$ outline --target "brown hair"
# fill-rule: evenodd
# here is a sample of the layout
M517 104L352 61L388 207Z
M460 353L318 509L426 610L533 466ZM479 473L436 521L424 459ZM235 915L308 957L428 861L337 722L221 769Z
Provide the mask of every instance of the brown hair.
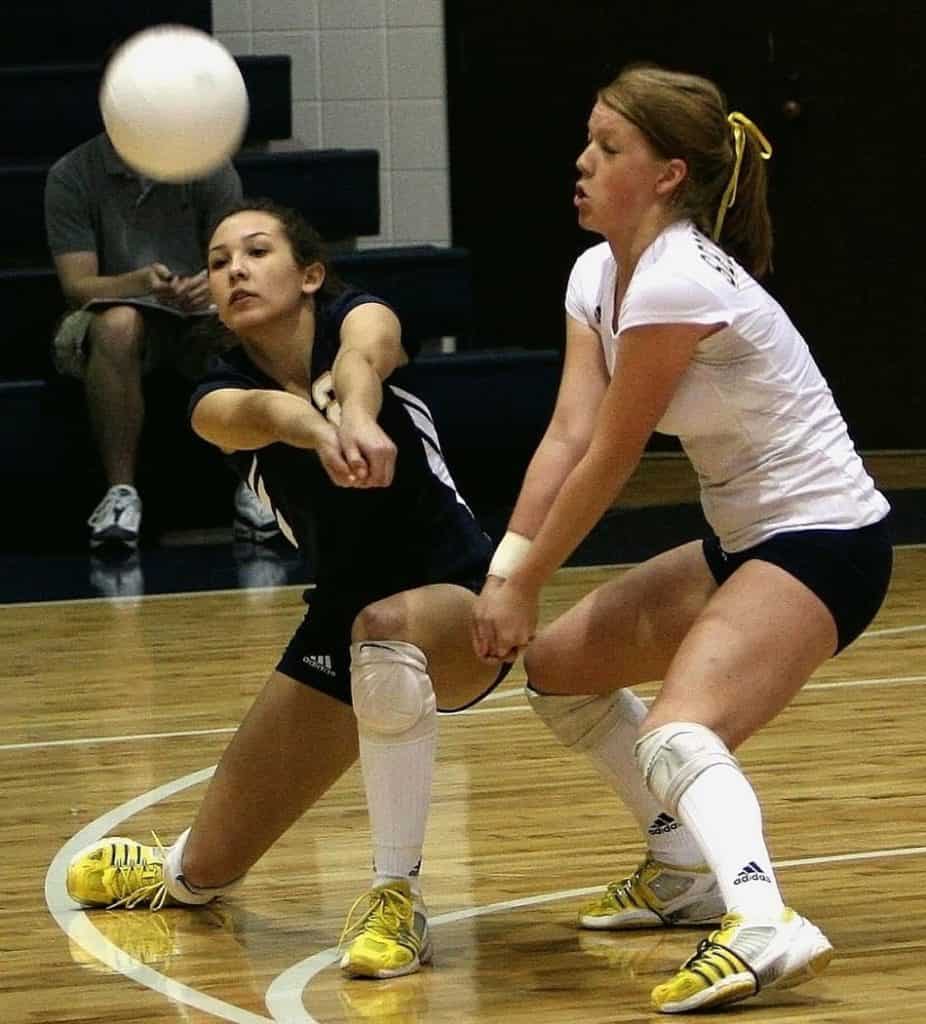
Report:
M330 301L345 291L346 286L331 266L326 245L319 234L298 211L278 203L270 198L260 197L239 200L227 207L212 226L209 235L210 239L221 223L231 216L245 212L261 212L273 217L280 225L293 253L297 265L303 268L313 263L321 263L326 271L324 281L316 296L316 301L323 303Z
M673 71L651 65L637 64L626 67L613 82L599 91L598 100L636 125L661 159L683 158L689 171L672 198L680 216L689 217L704 234L712 236L722 198L734 172L736 159L733 133L723 92L711 81L696 75ZM755 276L762 277L771 267L772 231L767 202L767 181L765 165L757 139L751 132L745 132L745 143L734 203L726 210L717 242Z

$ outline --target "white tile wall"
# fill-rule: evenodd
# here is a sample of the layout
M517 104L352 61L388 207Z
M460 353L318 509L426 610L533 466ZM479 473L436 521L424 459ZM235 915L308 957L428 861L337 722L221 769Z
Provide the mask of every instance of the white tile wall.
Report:
M279 148L376 148L381 154L381 234L358 240L360 246L418 243L448 244L450 239L446 92L442 0L213 0L214 32L234 54L290 54L293 67L293 139Z
M356 28L383 27L386 23L385 9L389 0L327 0L320 0L320 28Z
M293 102L321 99L319 88L320 84L320 66L318 33L313 31L265 31L254 33L254 53L261 55L288 54L291 58L291 81Z

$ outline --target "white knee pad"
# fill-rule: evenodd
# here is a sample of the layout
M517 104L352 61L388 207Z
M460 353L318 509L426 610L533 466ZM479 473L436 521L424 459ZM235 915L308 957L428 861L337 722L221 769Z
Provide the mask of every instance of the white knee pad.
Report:
M620 690L605 696L570 696L542 694L527 686L526 693L529 703L537 715L567 748L582 751L594 747L620 723L625 722L637 727L646 715L646 705L630 691Z
M436 721L436 701L425 655L417 646L400 641L366 640L351 645L351 689L354 710L361 730L386 735L397 735L417 728L422 732L430 731Z
M675 722L666 724L648 733L636 743L635 752L638 764L649 789L660 803L674 815L678 814L678 803L685 791L703 771L715 765L727 765L739 771L738 763L721 739L711 730L697 723Z

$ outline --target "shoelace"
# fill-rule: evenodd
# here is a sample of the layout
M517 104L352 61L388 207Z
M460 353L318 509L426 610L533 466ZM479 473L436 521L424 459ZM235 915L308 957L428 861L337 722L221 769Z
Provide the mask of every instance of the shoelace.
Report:
M152 835L161 857L161 862L151 863L142 855L139 860L130 860L126 862L116 860L112 866L115 871L114 887L122 889L122 895L107 908L110 909L122 908L132 909L147 900L151 912L157 912L164 906L168 897L167 888L163 880L163 860L166 856L166 851L157 833L152 830Z
M354 902L350 909L338 943L339 947L365 930L369 930L394 940L400 932L405 931L411 939L417 941L412 928L408 927L414 916L413 901L402 892L396 889L384 887L369 893L364 893ZM366 899L368 906L358 920L353 921L357 909Z
M110 516L118 518L134 500L134 496L130 493L109 493L104 501L90 518L89 523L94 526L104 521Z
M757 993L759 989L759 979L750 965L728 947L716 941L714 936L721 934L722 928L699 942L696 951L682 966L680 970L686 970L699 976L709 986L722 979L747 970L753 977Z
M629 877L617 882L609 883L606 888L606 895L622 905L637 906L637 900L634 895L634 890L642 877L642 873L649 863L648 859L634 871ZM645 899L644 904L649 905Z

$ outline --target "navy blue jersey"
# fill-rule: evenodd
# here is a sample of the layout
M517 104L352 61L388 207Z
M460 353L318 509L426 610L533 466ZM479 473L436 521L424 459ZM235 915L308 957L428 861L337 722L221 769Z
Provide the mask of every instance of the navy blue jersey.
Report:
M443 458L433 418L424 401L402 386L401 369L384 382L382 408L377 422L397 447L396 473L389 488L339 488L330 481L315 452L277 442L255 451L237 451L228 456L233 467L272 508L284 534L301 549L314 552L317 589L353 606L429 583L473 580L485 573L492 546L457 491ZM382 300L352 289L316 309L316 331L311 356L310 395L317 410L330 413L334 398L331 370L340 342L340 327L346 315L358 305ZM194 392L190 404L190 415L198 401L211 391L226 388L281 390L280 385L254 365L240 346L224 354Z

